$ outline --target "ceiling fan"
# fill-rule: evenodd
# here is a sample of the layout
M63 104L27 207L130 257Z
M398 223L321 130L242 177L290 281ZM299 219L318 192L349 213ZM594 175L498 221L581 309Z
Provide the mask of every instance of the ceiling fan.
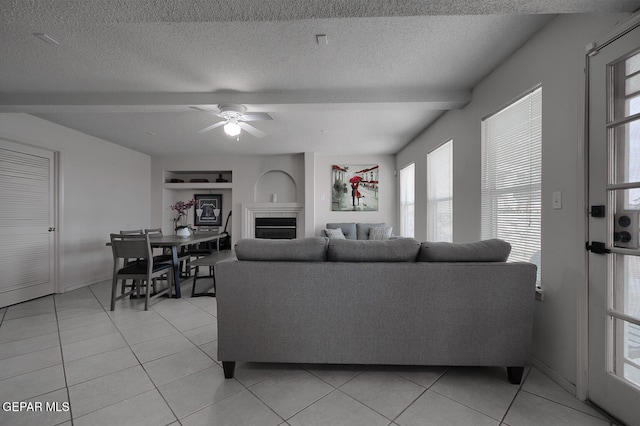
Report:
M219 112L193 106L190 108L206 112L224 119L197 132L201 134L222 126L225 132L228 136L239 136L241 129L258 138L266 136L267 134L246 122L257 121L272 120L273 118L267 113L262 112L246 113L246 106L237 104L218 104Z

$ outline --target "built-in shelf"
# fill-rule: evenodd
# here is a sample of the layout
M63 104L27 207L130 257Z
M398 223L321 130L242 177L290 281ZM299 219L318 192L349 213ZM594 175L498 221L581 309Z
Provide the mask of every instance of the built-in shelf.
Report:
M186 183L165 183L164 186L165 189L232 189L232 183L218 183L214 182L204 183L184 182Z
M164 188L177 190L186 189L232 189L232 171L226 170L215 170L209 171L194 170L190 171L164 171ZM207 180L207 182L202 182L202 180ZM199 180L194 183L193 180ZM223 181L218 181L222 179Z

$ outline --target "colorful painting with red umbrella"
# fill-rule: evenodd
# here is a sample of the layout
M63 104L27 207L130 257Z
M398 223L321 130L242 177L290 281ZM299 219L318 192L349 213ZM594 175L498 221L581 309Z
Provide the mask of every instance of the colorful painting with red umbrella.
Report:
M332 180L332 211L378 211L378 183L379 165L333 165L331 178Z

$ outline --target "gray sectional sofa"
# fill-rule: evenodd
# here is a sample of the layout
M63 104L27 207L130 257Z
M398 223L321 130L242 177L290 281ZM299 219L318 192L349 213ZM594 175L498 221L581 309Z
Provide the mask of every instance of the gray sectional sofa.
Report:
M365 364L468 366L505 366L512 382L519 383L525 366L530 363L536 272L536 266L529 263L507 263L510 245L500 240L458 244L420 242L407 238L382 241L331 240L322 236L295 240L240 240L235 247L236 257L216 265L218 316L218 358L223 363L225 378L233 377L236 361L290 363Z

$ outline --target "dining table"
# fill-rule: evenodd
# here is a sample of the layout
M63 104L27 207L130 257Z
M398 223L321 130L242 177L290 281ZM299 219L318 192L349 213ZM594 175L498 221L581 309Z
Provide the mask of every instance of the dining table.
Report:
M187 237L181 237L177 235L150 235L149 240L152 248L163 248L171 250L175 289L175 298L181 298L180 284L179 251L183 250L188 246L212 241L216 241L218 250L221 239L228 236L228 233L205 232L196 232Z

